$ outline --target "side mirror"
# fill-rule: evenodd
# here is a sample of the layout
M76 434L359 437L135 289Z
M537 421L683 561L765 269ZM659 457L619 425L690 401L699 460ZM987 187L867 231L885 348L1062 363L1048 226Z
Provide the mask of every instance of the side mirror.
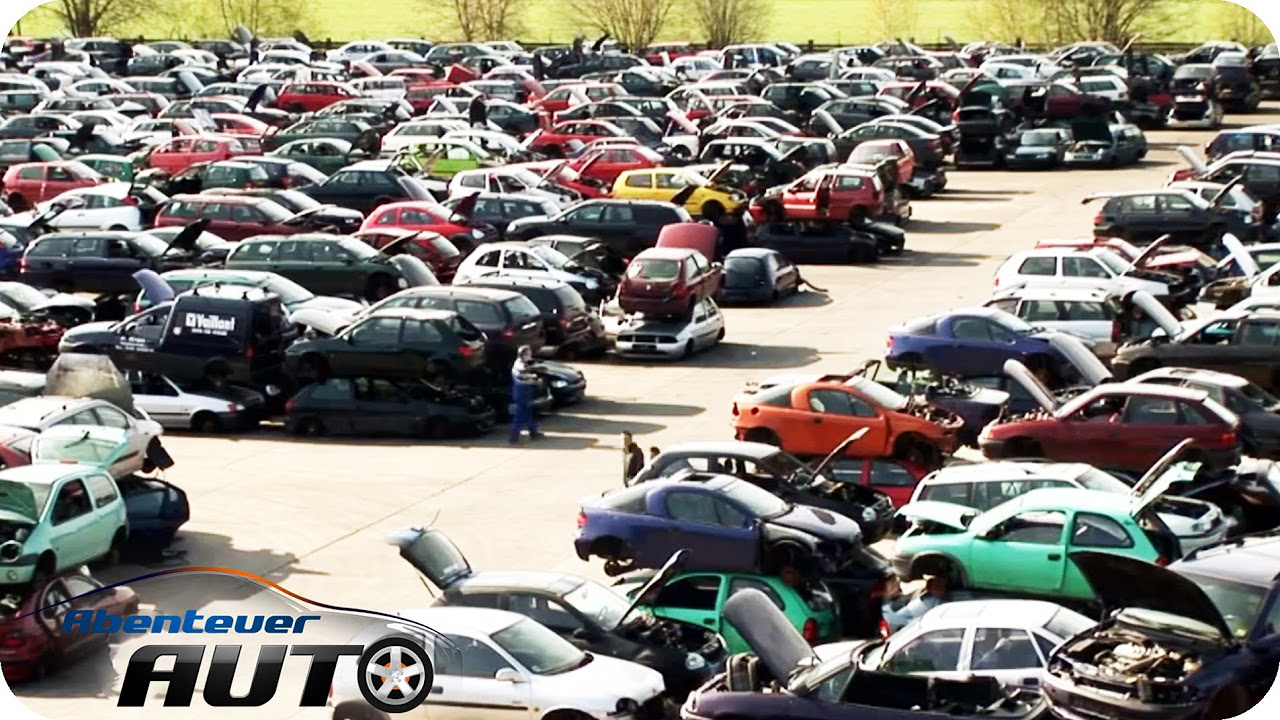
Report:
M511 668L501 668L495 673L494 680L501 682L518 683L523 682L522 676L515 670Z

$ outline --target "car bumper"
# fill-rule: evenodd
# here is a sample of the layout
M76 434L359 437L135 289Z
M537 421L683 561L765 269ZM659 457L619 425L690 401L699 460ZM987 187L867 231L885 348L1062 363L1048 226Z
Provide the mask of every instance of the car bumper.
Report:
M1005 441L999 440L984 440L980 434L978 440L978 445L980 450L985 458L994 460L1008 457L1007 452L1007 445Z
M719 298L720 304L766 302L773 298L773 288L765 286L756 288L722 288Z
M1062 720L1188 720L1201 717L1205 708L1195 703L1174 705L1146 703L1083 687L1046 672L1042 684L1042 691L1049 702L1052 717Z
M1214 469L1221 470L1229 468L1239 463L1242 455L1241 447L1237 445L1236 447L1230 449L1204 450L1206 464Z
M615 341L615 351L620 357L678 358L684 354L685 345L681 343L659 343L651 344Z
M1091 153L1087 154L1067 153L1064 160L1067 165L1078 166L1103 166L1111 164L1117 161L1118 157L1114 152L1108 152L1104 153Z
M552 403L554 407L560 407L577 403L581 401L585 398L586 386L585 379L580 381L559 386L550 383L549 388L552 398Z
M1020 156L1014 155L1005 157L1005 163L1007 167L1018 169L1040 169L1053 167L1062 161L1056 156Z
M679 315L688 310L690 301L689 296L656 298L628 296L619 297L619 304L622 310L627 313L642 313L649 316Z
M30 582L34 576L37 563L37 557L33 555L25 555L10 563L0 564L0 584L24 584Z

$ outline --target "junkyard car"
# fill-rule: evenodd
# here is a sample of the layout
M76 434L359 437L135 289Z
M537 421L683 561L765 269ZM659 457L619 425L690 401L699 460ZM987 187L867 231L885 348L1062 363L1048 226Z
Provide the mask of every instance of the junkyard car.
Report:
M725 335L724 317L712 299L704 298L698 302L690 319L668 318L650 318L642 314L633 315L623 320L618 328L614 347L618 356L649 358L659 357L674 358L688 358L698 351L714 347Z
M46 395L21 399L0 408L0 425L10 425L39 432L62 426L101 426L121 429L128 448L110 462L110 472L116 479L138 472L148 472L157 467L167 468L172 462L162 448L160 440L163 430L159 424L135 408L133 415L105 400Z

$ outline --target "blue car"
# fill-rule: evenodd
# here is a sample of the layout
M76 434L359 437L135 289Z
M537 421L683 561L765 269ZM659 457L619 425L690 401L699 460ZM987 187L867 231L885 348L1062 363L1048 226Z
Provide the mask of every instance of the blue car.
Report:
M1015 358L1034 371L1060 372L1070 365L1064 356L1049 341L1062 333L1037 329L1010 313L989 306L958 309L909 321L890 330L886 362L891 367L921 368L930 370L937 374L963 377L1001 375L1004 362Z
M710 477L685 474L670 480L654 480L585 500L579 515L575 550L583 561L597 555L606 560L604 571L612 577L637 568L660 568L677 550L686 550L685 570L775 573L788 566L805 573L836 573L865 554L858 524L845 516L827 510L789 503L746 481L723 475Z

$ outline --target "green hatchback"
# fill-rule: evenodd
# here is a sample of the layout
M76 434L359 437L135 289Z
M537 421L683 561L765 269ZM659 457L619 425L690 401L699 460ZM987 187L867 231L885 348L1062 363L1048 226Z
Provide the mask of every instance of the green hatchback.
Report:
M751 652L751 648L734 627L723 619L723 607L730 596L744 589L755 589L767 595L811 644L830 641L837 638L840 626L837 607L832 595L821 583L811 584L802 589L788 585L781 577L752 574L689 572L677 575L664 585L653 604L640 606L657 616L705 627L722 635L729 653ZM622 578L615 586L620 593L632 598L653 575L653 571L638 571Z
M128 156L104 154L86 154L75 158L79 161L90 167L105 177L115 180L129 182L134 180L136 170L132 159Z

